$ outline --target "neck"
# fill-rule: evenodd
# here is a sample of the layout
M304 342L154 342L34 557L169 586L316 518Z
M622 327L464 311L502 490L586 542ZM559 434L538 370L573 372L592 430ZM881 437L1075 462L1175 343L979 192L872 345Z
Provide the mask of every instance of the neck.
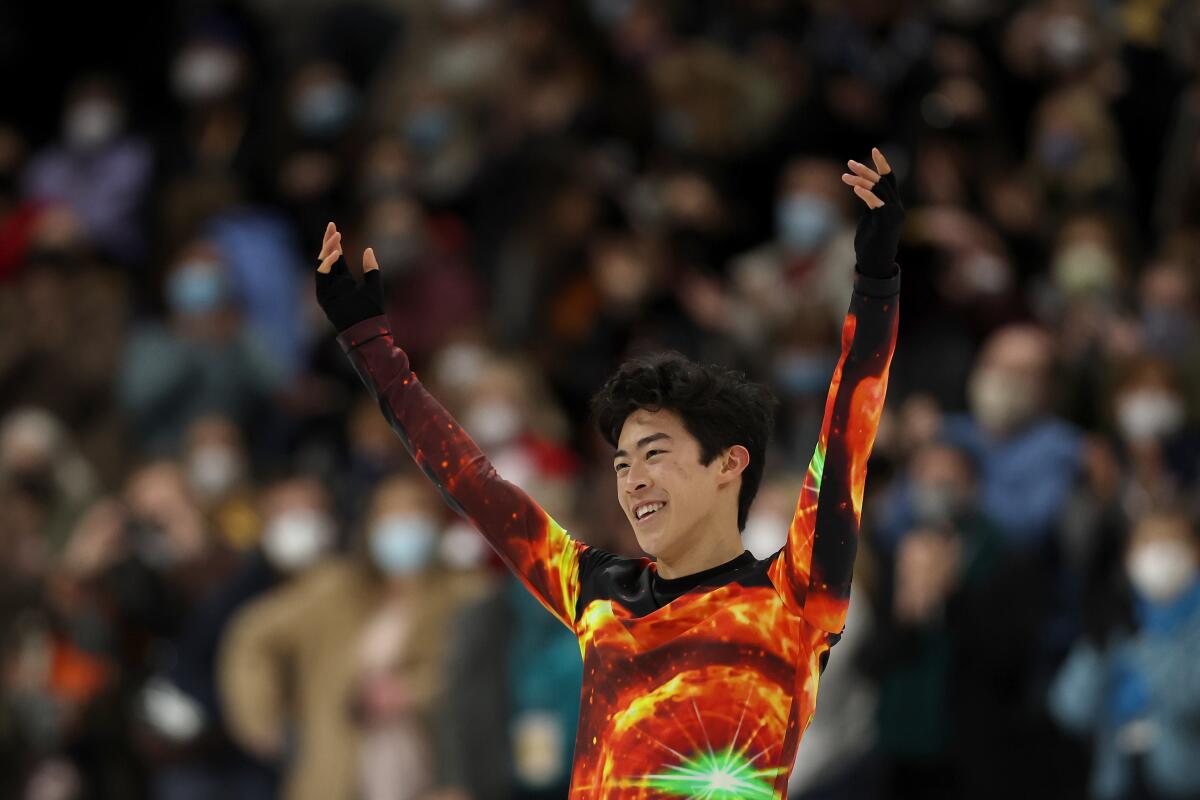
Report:
M689 544L685 550L677 554L664 554L657 557L656 571L662 578L674 579L697 573L725 563L739 557L745 550L736 522L736 507L731 514L715 514L712 525L704 525L703 529L688 532L681 539Z

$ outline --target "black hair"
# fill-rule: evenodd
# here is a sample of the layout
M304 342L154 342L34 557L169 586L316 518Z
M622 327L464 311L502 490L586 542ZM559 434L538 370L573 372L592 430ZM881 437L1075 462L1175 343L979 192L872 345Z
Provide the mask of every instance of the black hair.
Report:
M635 357L622 364L591 400L591 412L601 434L615 448L628 416L638 410L668 410L679 414L686 430L699 441L701 463L708 466L724 449L741 444L750 452L750 462L742 474L738 502L738 530L744 529L749 509L761 483L767 445L774 427L774 412L777 400L766 386L747 380L744 373L717 365L701 365L677 352L669 351Z

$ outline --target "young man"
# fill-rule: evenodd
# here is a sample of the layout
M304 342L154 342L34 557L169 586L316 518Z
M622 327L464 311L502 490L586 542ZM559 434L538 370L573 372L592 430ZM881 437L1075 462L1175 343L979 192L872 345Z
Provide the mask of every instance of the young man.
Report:
M818 442L784 547L761 562L742 547L739 536L761 477L773 410L768 391L722 368L701 366L676 356L654 356L624 364L599 393L593 405L602 432L615 447L616 494L644 550L657 560L619 558L576 541L523 491L499 477L479 448L419 382L382 313L381 279L374 253L365 250L363 285L355 283L341 258L341 237L332 223L328 226L316 278L318 299L340 335L338 339L409 452L452 507L475 525L542 604L578 636L584 664L584 685L574 755L571 798L783 798L801 735L813 716L820 668L845 623L867 463L882 409L896 332L899 274L894 262L903 212L888 162L876 148L873 169L853 161L843 179L867 206L855 238L858 273Z

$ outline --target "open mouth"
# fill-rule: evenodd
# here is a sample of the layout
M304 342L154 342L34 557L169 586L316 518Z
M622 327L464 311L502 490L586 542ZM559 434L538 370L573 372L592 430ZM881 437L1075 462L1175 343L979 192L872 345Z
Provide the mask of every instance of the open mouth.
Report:
M652 517L667 504L663 501L654 501L640 504L633 509L636 521L640 523Z

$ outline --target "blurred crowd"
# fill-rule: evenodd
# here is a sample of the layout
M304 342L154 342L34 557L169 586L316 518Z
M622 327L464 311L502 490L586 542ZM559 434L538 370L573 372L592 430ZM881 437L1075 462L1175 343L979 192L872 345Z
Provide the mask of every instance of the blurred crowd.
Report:
M899 258L904 274L900 339L870 476L850 622L823 675L816 719L799 749L792 798L1197 798L1200 789L1200 7L1192 0L469 0L249 1L158 6L135 35L99 4L71 23L62 4L12 4L0 14L0 61L23 100L0 111L0 793L23 800L164 799L546 800L565 797L581 676L576 642L505 574L480 538L439 502L363 390L313 300L311 275L327 220L345 230L352 270L369 244L383 265L392 327L419 372L509 479L524 487L580 540L627 555L639 552L616 502L606 448L589 427L585 401L625 355L659 347L742 368L783 401L765 481L744 535L760 558L781 546L817 433L851 284L858 203L837 176L877 144L895 167L909 213Z

